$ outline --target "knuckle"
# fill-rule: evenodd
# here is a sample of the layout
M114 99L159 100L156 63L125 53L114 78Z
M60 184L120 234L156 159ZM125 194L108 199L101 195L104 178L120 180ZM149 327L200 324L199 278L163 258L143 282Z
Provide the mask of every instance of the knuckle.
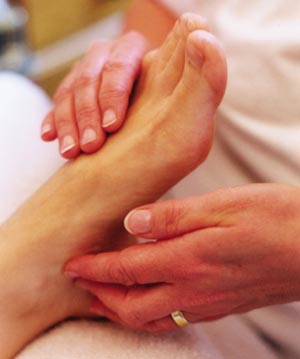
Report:
M120 84L118 84L118 85L110 89L102 89L102 91L100 93L100 101L111 100L124 100L128 98L129 97L129 93L128 89Z
M98 112L97 108L87 104L82 104L81 106L77 108L76 113L77 122L80 124L84 124L89 123L91 119L95 117L98 113Z
M78 87L87 87L93 85L97 81L98 75L97 77L93 71L84 70L78 77L75 81L75 86Z
M59 87L55 94L54 94L53 98L55 102L57 102L61 101L61 100L69 95L70 95L72 89L71 88L71 87L63 85L64 86Z
M125 285L126 286L131 286L137 283L131 269L131 264L129 260L125 257L121 255L119 261L112 265L110 269L110 276L113 280L114 282Z
M57 129L62 132L68 130L71 126L71 119L70 121L67 117L59 116L57 117L55 117L55 121Z
M185 211L174 203L169 203L165 210L164 216L160 216L159 221L163 221L163 223L159 223L156 225L154 225L154 228L162 228L163 233L161 233L165 236L171 236L178 233L179 231L180 223L184 214Z
M106 62L104 66L103 71L110 73L115 72L125 71L132 68L132 62L129 56L124 56L123 59L110 59Z

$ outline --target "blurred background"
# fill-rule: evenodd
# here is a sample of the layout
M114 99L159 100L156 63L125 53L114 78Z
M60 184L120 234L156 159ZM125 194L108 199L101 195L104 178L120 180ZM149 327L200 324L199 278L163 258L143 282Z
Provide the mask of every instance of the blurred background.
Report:
M92 41L101 38L113 38L121 32L123 24L122 15L131 0L0 0L0 71L7 70L17 71L31 78L45 89L51 96L63 77L68 71L73 63L85 53Z

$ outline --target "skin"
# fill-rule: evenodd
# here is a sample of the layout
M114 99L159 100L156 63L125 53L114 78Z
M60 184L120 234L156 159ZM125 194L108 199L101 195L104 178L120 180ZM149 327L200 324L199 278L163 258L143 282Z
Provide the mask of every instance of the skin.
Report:
M150 46L146 39L137 33L131 32L114 41L98 41L92 44L85 57L74 65L71 71L58 88L54 96L54 107L42 122L41 136L44 141L51 141L58 138L61 156L68 159L77 157L81 152L92 153L100 149L105 143L108 132L114 132L120 128L125 118L129 102L129 97L133 90L134 83L139 74L143 57L149 50Z
M175 16L167 12L155 2L139 0L133 2L126 15L124 35L113 41L100 40L92 44L84 57L74 65L70 72L57 89L53 99L54 106L42 122L41 131L41 138L45 141L52 141L58 138L60 155L67 159L74 159L81 153L93 153L99 150L105 143L108 133L113 133L120 129L125 120L130 99L135 83L139 78L143 57L153 48L161 45L167 35L172 28L176 20ZM153 30L151 19L156 19L156 25L157 31Z
M190 323L217 319L232 314L242 313L265 306L290 302L299 300L300 250L299 235L300 191L299 187L277 184L258 184L220 190L203 196L158 203L140 207L129 214L124 223L131 233L146 239L157 239L157 242L134 246L121 251L83 257L70 262L65 269L82 278L76 281L76 285L87 290L98 298L92 304L92 311L131 328L146 330L167 331L176 329L176 325L169 316L171 312L181 309Z
M123 227L122 219L130 209L155 200L191 171L205 159L213 141L215 113L225 91L226 77L226 63L223 51L219 43L205 28L200 17L188 14L182 17L162 47L144 60L141 75L126 122L122 130L110 137L102 150L91 156L82 156L64 166L6 222L0 228L0 259L1 285L0 300L3 310L0 314L0 346L3 359L11 358L27 343L48 327L69 317L90 315L89 308L91 298L86 292L74 287L71 280L64 275L63 266L69 259L84 253L89 254L126 246L128 237ZM162 75L158 78L152 75L158 72ZM173 67L181 69L174 74ZM180 111L175 107L175 103L180 107ZM145 163L147 172L145 177ZM195 101L199 107L194 106Z
M105 316L126 326L143 330L166 331L177 328L170 318L169 313L180 308L191 322L214 319L230 314L243 312L264 306L298 300L298 280L300 267L298 262L299 214L299 189L293 186L270 184L259 186L247 186L219 191L207 196L146 206L152 210L151 233L144 233L145 228L149 228L149 222L143 222L142 213L149 219L149 213L142 212L135 221L129 215L125 223L130 232L140 237L169 240L145 246L136 246L118 253L85 257L72 261L66 269L73 272L73 276L87 279L76 281L77 285L87 290L99 299L92 303L91 310L101 316ZM154 13L158 23L168 26L171 16L161 9L151 7L154 2L147 2L147 12ZM134 22L135 16L129 14L128 21L130 26L150 37L149 26ZM160 25L161 32L154 34L153 41L157 43L164 35L164 25ZM201 208L211 208L212 204L214 211L205 214L204 223ZM179 260L184 256L185 261L180 268L182 272L176 273ZM203 277L203 273L212 280L204 283L198 279ZM145 283L154 284L155 289L141 286ZM145 2L140 1L139 13L142 13ZM161 283L171 283L169 292ZM139 288L132 289L128 284L139 284ZM181 232L182 217L184 217L184 233ZM184 243L183 239L188 239L189 247ZM161 273L166 273L167 278L161 277ZM161 304L161 298L166 299Z

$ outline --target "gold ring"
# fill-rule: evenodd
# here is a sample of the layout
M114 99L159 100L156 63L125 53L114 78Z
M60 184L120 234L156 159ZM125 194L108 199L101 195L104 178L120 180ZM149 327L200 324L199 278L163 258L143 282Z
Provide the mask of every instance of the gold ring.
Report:
M172 312L171 315L172 318L176 324L180 327L184 327L188 325L189 323L185 317L184 316L182 312L178 310L179 311Z

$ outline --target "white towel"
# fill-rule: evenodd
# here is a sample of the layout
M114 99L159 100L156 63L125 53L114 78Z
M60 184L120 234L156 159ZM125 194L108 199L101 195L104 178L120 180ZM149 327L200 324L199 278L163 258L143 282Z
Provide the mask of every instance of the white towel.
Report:
M46 333L32 343L20 354L14 359L127 359L131 358L148 359L164 359L168 358L177 359L221 359L223 358L211 344L204 332L197 326L190 326L184 330L166 334L154 335L138 332L130 331L108 322L82 321L67 321Z

